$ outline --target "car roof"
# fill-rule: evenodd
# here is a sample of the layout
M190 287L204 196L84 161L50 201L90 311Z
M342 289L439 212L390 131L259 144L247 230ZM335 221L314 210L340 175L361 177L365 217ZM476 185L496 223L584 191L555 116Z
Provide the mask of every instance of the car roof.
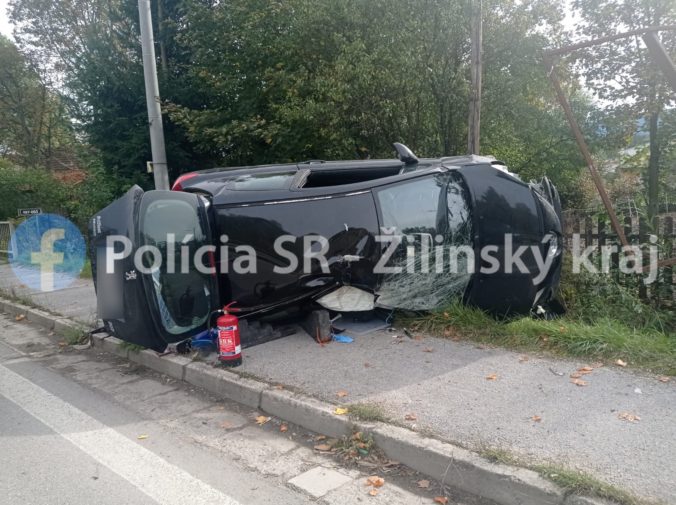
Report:
M182 183L184 191L201 193L210 195L214 206L236 206L303 199L326 198L368 191L376 187L451 169L457 169L464 166L482 164L505 165L491 157L471 155L435 158L424 158L408 164L396 159L358 160L327 161L313 160L298 163L216 168L194 172L194 176ZM381 173L391 172L391 175L383 175L348 184L336 183L327 186L301 187L302 183L315 173L315 177L332 174L340 177L341 173L355 175L371 171ZM249 182L252 189L243 189ZM266 179L269 183L269 187L265 187Z

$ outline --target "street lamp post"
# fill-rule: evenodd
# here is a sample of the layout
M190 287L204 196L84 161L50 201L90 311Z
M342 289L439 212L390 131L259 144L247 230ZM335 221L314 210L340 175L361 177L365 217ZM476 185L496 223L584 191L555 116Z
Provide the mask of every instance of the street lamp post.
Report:
M155 189L169 190L169 182L161 110L156 66L152 24L150 0L138 0L143 65L147 107L152 155L152 166L154 177Z

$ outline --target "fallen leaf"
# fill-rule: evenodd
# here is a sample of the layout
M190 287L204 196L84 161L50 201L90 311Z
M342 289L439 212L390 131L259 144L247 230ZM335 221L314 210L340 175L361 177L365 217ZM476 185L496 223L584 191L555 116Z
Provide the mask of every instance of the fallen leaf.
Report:
M446 319L450 318L450 314L448 312L444 312L443 314Z
M408 421L415 421L417 420L417 416L413 413L409 413L405 415L404 419Z
M280 427L280 432L287 432L288 430L288 425L284 424L281 424Z
M378 493L379 492L378 489L374 488L373 488L369 490L368 494L371 496L376 496Z
M336 393L336 396L341 397L341 398L344 397L348 396L348 392L344 390L341 390Z
M434 352L434 349L429 347L427 347L423 349L423 352L432 353Z
M384 485L385 481L383 478L376 475L373 475L368 477L366 481L366 485L369 485L375 487L381 487Z
M59 347L66 347L67 345L68 344L64 341L59 341L58 344Z
M327 437L324 435L317 435L314 439L315 441L319 441L326 440Z
M485 377L487 381L488 380L493 381L497 379L497 374L493 373Z
M572 372L574 373L570 374L570 378L576 379L582 377L583 373L582 375L580 372Z
M427 489L430 485L430 481L428 480L421 480L417 482L418 487L421 488Z
M525 362L529 361L529 356L525 355L523 355L519 357L519 362Z
M23 314L19 314L15 316L15 321L21 321L25 319L27 317Z
M140 435L138 435L137 438L139 440L143 440L148 438L148 435L144 434Z
M335 407L334 413L337 415L345 415L348 413L348 409L347 408L337 407L336 409Z
M261 425L262 425L268 422L271 418L266 416L260 415L261 416L257 416L255 420L256 424Z
M282 384L276 384L274 387L275 389L282 390L284 389L284 385Z
M541 416L535 415L534 414L531 418L532 421L537 422L541 422L542 419Z
M629 422L636 422L640 421L641 418L637 415L627 412L623 412L618 415L619 419L628 421Z
M448 498L443 496L436 496L433 501L441 505L446 505L448 502Z
M319 445L315 445L314 448L315 450L323 452L327 452L331 450L332 448L332 446L328 444L317 444Z
M617 359L615 362L615 364L621 367L626 367L628 363L620 359Z
M662 376L658 378L659 381L663 383L668 383L670 381L670 377L666 376Z
M574 384L581 387L583 386L587 386L587 382L581 379L575 378L574 378L570 381Z
M225 429L229 429L233 427L233 425L231 422L227 421L223 421L221 424L221 427Z
M593 372L593 368L589 366L585 366L580 368L577 371L584 374Z

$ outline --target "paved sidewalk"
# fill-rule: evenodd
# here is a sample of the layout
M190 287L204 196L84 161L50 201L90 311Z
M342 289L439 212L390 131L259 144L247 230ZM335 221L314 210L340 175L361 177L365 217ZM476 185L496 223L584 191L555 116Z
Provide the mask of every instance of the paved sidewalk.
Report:
M78 279L68 288L51 292L42 292L30 289L21 283L8 263L0 263L0 294L3 292L19 298L30 299L34 304L54 312L90 325L94 325L96 318L96 296L92 281L88 279Z
M283 384L324 400L336 403L374 402L394 421L476 450L498 448L535 462L545 462L579 469L641 496L676 504L676 379L663 384L655 377L619 368L610 362L582 377L587 386L575 386L568 375L591 363L523 355L505 350L479 348L472 344L428 337L416 341L396 332L379 332L357 338L350 344L332 343L321 347L300 330L296 335L245 350L243 365L239 370L270 382ZM58 312L62 306L80 314L92 314L95 306L90 282L83 281L78 287L47 295L27 293L39 305ZM0 270L0 288L12 284L5 271ZM634 422L619 418L624 412L641 418ZM337 396L338 391L348 392L344 397Z

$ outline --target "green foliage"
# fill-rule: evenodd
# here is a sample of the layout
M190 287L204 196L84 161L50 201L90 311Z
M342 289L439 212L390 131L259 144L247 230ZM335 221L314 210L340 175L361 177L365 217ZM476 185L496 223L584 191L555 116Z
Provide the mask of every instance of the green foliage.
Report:
M648 214L652 218L659 212L661 172L672 167L667 161L673 161L673 149L676 135L668 117L674 105L676 96L664 76L652 60L640 37L629 37L614 42L602 44L577 52L574 56L589 88L607 104L606 116L615 119L614 124L608 123L620 135L624 134L626 143L636 139L635 130L640 127L640 138L646 139L649 146L649 155L641 168L644 174ZM573 5L581 16L581 21L578 26L578 34L591 39L651 26L676 24L676 3L671 0L574 0ZM659 37L668 54L673 54L676 49L676 32L672 30L659 31Z
M55 180L49 171L37 168L32 169L9 166L0 167L0 219L16 218L18 208L39 207L45 212L50 212L64 214L66 202L65 188Z
M418 319L415 324L419 329L443 334L459 336L476 341L518 349L535 350L546 350L554 353L587 359L614 359L621 358L633 365L646 367L657 373L676 375L676 340L673 336L649 326L639 327L630 326L615 320L614 315L605 309L589 322L577 318L573 315L554 320L534 319L530 317L520 317L500 322L478 309L472 308L455 301L445 308Z
M291 0L284 3L242 0L216 3L193 0L164 0L154 4L168 155L173 174L218 163L233 165L301 160L392 156L391 141L402 141L424 157L465 153L469 70L469 9L466 1L416 0ZM88 139L100 151L104 167L126 177L141 176L150 156L135 6L119 0L103 1L45 2L41 0L14 0L12 14L23 51L57 63L72 97L71 106ZM525 179L550 174L567 202L578 205L581 161L549 86L538 56L544 47L562 41L562 6L554 0L526 2L494 0L485 4L483 152L503 159ZM597 131L591 103L580 97L577 109L589 132Z
M87 178L81 183L75 186L67 186L63 188L63 194L65 198L64 207L64 215L73 221L80 229L84 231L90 218L98 211L110 203L133 185L133 181L122 179L106 172L101 166L91 165L87 170Z
M374 403L355 403L347 406L349 415L351 418L366 422L386 422L389 418L381 406Z
M38 168L26 168L11 166L6 163L0 164L0 220L17 218L17 208L40 207L44 212L55 213L68 217L85 233L89 218L96 212L108 204L125 189L128 183L116 179L107 174L100 168L91 168L85 180L75 185L63 183L55 179L52 172Z
M676 330L676 320L674 314L659 310L641 301L637 294L637 290L623 286L616 282L613 275L600 273L596 274L588 272L583 269L579 274L572 274L571 261L565 261L562 279L561 294L568 309L567 317L588 324L593 324L599 319L600 315L606 315L619 323L637 331L646 330L651 330L668 333Z
M46 73L57 75L67 90L69 112L81 128L82 135L98 152L105 169L119 177L133 179L147 186L150 179L146 173L146 161L151 159L138 22L138 11L136 3L119 0L75 0L71 2L46 2L42 0L12 0L11 5L11 18L17 27L16 38L23 52L46 69ZM178 96L192 104L192 100L200 100L193 89L182 81L181 61L189 62L189 56L178 51L171 53L175 45L166 41L180 23L183 0L164 0L163 4L166 17L161 20L163 30L162 47L170 50L167 57L171 62L171 67L161 74L162 97L174 100ZM206 168L185 141L184 132L171 124L167 124L165 130L168 157L175 172L188 168Z
M616 486L600 480L586 473L559 465L543 464L527 465L531 470L536 471L544 477L558 485L568 493L572 493L587 496L595 496L604 499L610 500L614 503L622 505L660 505L658 502L641 498L623 489Z
M73 133L61 97L50 89L32 63L19 52L16 46L0 34L0 156L8 156L24 166L47 166L54 151L73 143Z

